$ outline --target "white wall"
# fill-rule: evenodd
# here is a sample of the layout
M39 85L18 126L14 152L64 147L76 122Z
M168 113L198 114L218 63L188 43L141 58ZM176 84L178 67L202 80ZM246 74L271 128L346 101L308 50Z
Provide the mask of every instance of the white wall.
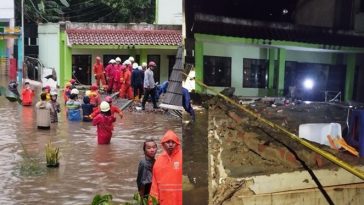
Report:
M178 25L182 25L183 21L182 20L182 0L158 0L156 1L157 15L156 24L163 24Z
M14 0L0 0L0 20L3 19L14 19ZM11 25L9 26L13 26L15 25Z
M160 55L160 57L161 65L157 66L161 68L160 73L160 81L162 82L166 80L168 80L168 55L176 55L177 51L178 50L157 49L148 49L147 54L148 55L155 55L153 54ZM96 49L94 49L72 49L72 54L77 55L85 54L86 55L91 55L92 60L91 64L94 65L96 56L100 56L101 57L101 59L104 54L114 54L125 55L129 55L129 51L127 50L104 49L94 50ZM140 55L140 50L136 50L136 55ZM95 80L94 77L93 79L92 77L92 84ZM123 61L127 59L121 59Z
M39 24L38 27L38 31L39 53L39 58L42 63L47 67L51 67L55 68L56 71L59 78L60 70L60 33L59 24L53 23L48 23L46 24Z
M286 55L286 61L287 61L308 62L313 63L332 64L333 58L333 54L331 53L318 52L300 51L295 51L287 50Z
M203 46L204 51L204 55L219 56L232 57L231 62L232 69L231 71L232 75L231 80L231 86L235 88L235 95L242 96L249 96L266 95L265 89L249 88L242 88L243 72L243 58L263 59L267 59L267 48L261 48L254 46L246 46L230 44L216 43L206 42ZM222 90L224 88L218 88L218 90Z

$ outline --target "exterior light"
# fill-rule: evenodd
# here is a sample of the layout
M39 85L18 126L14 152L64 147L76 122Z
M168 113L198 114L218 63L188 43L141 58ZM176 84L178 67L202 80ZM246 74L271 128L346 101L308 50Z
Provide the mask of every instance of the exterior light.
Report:
M311 79L305 79L303 83L304 88L310 90L313 88L314 84L313 80Z

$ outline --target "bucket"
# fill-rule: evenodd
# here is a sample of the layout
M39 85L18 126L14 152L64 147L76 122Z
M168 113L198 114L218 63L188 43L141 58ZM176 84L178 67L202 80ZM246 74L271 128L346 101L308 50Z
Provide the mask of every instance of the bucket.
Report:
M341 124L337 123L310 123L308 124L301 124L299 127L299 136L300 138L304 138L310 141L329 146L336 149L340 148L341 146L337 144L333 145L334 144L330 143L329 138L330 137L334 140L338 140L342 138Z
M354 147L359 150L359 155L360 157L364 157L364 110L352 110L349 120L349 124L348 133L345 137L346 142L350 145Z

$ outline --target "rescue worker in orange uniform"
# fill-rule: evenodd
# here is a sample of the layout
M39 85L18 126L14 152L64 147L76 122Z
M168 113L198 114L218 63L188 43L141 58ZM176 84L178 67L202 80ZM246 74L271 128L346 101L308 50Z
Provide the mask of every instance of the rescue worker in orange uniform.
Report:
M124 118L123 117L123 113L122 110L121 110L116 106L112 105L112 97L108 96L106 96L105 99L106 102L109 103L111 112L111 114L113 117L115 113L119 115L120 119ZM98 106L98 108L94 110L92 114L90 115L91 119L97 116L100 112L100 108Z
M34 95L34 91L30 88L30 84L27 80L24 85L24 88L22 90L22 94L21 92L22 98L22 105L27 106L33 105L32 104L32 99Z
M153 174L152 185L150 195L156 198L160 205L182 205L182 151L180 145L180 141L177 135L172 131L168 130L165 134L161 141L164 152L157 158L155 163L153 167Z
M98 107L101 102L101 97L98 91L98 86L96 84L92 84L90 88L90 92L87 94L89 94L88 96L90 99L90 104L94 106L94 107Z
M105 87L106 83L105 81L104 70L103 64L101 63L101 59L98 55L96 58L96 62L93 66L93 71L96 82L96 85L100 87L100 80L102 84L102 87Z
M123 75L122 65L120 64L121 60L118 56L116 59L116 64L114 65L113 78L114 79L113 86L113 92L118 92L120 90L121 84L121 78Z
M131 85L131 74L130 70L126 67L126 68L122 70L124 71L122 76L120 80L121 80L121 88L119 93L119 97L122 98L129 99L129 100L133 99L133 91Z

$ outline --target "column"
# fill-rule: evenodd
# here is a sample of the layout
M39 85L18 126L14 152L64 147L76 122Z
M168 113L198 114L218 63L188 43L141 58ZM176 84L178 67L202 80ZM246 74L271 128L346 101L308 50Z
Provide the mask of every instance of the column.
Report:
M346 72L345 87L345 94L344 99L345 101L352 100L353 94L354 77L355 73L356 59L356 54L352 54L347 54Z
M286 49L280 48L278 51L278 61L279 65L278 80L278 88L277 86L278 95L282 96L284 93L285 71L286 52Z
M274 48L270 48L268 49L269 55L268 74L268 92L271 96L274 92L273 91L274 84L275 62L275 57L276 49Z
M195 79L201 82L203 82L203 42L199 41L196 41L195 44L195 54L194 52L195 60ZM196 82L195 84L195 88L196 92L203 92L204 90L204 88L198 84Z

